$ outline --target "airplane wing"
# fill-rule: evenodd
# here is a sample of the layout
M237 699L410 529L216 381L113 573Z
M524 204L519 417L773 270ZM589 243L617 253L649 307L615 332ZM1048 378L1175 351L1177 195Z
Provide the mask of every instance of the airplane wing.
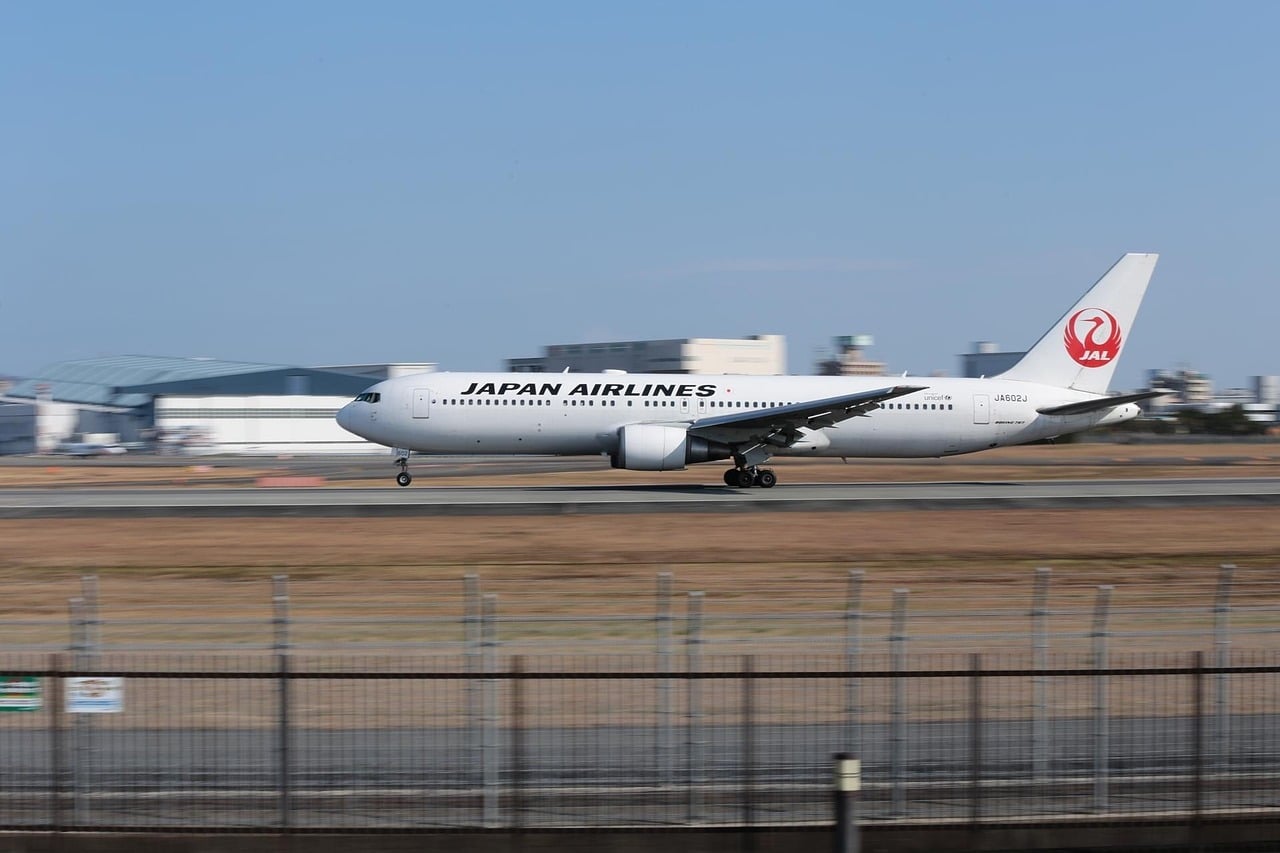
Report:
M1148 391L1133 394L1105 397L1068 404L1040 408L1036 410L1039 414L1064 416L1083 414L1112 408L1118 406L1166 395L1172 393L1168 391Z
M925 390L926 386L902 385L777 407L721 415L695 420L688 429L689 434L727 444L747 442L765 443L780 447L789 446L800 438L802 427L814 430L832 426L844 420L865 415L878 408L883 401Z

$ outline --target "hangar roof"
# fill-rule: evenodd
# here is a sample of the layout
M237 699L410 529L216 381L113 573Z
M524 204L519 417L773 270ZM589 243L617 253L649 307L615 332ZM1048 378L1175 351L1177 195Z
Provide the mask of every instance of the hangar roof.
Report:
M370 382L368 377L357 377L336 372L278 365L225 361L214 359L141 356L112 356L62 362L46 367L35 376L18 383L6 393L8 397L36 398L39 386L47 385L52 399L64 402L132 408L148 404L155 394L199 391L242 394L283 393L277 386L284 386L287 377L318 379L323 387L305 393L347 394L357 392Z

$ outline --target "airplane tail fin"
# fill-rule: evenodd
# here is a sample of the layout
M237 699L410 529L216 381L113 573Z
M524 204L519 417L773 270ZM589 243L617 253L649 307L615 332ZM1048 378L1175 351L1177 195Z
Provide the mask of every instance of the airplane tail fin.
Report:
M1123 256L1013 367L1001 374L999 378L1034 382L1093 393L1105 393L1113 376L1122 348L1132 330L1133 323L1158 258L1157 254L1130 253Z

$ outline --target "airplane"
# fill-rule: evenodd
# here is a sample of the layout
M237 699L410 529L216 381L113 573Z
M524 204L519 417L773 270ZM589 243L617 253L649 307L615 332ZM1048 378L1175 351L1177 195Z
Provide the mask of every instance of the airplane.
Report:
M88 458L102 456L111 456L125 454L127 449L118 444L107 444L95 442L85 442L61 441L51 452L55 455L64 455L79 458Z
M722 478L726 486L771 488L778 482L774 470L762 467L771 457L945 457L1048 439L1127 421L1141 414L1136 403L1162 394L1156 391L1111 396L1106 393L1158 258L1157 254L1125 254L1011 368L992 378L913 378L890 384L884 377L778 376L598 373L427 373L388 379L370 387L336 413L337 424L355 435L392 448L398 486L410 485L409 453L452 454L609 455L614 468L647 471L681 470L692 464L732 461Z

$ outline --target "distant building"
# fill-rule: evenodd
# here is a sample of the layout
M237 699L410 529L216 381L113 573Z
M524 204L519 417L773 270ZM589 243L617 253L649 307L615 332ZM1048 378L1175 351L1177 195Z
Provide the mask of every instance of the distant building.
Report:
M1280 423L1280 376L1252 376L1252 399L1243 405L1243 409L1248 420L1258 423L1275 424Z
M1280 405L1280 376L1253 376L1253 386L1257 404L1276 406Z
M695 338L549 345L543 348L543 356L507 359L508 369L515 372L548 373L565 371L588 373L616 370L632 373L781 375L786 373L785 338L780 335L757 335L744 338L730 339Z
M980 341L973 344L973 350L960 356L961 363L960 376L970 378L994 377L1013 367L1024 356L1026 352L1002 352L996 342Z
M1153 414L1157 414L1190 408L1201 409L1213 408L1214 397L1212 381L1207 375L1190 368L1154 369L1148 371L1147 389L1169 391L1168 395L1153 399L1143 406Z
M8 405L0 411L0 453L48 453L62 443L93 434L140 449L179 453L194 452L266 454L379 451L383 449L344 431L332 419L338 408L374 382L402 372L422 372L433 365L372 365L321 369L192 358L121 356L63 362L44 368L35 377L17 382L0 399Z
M820 361L817 367L817 374L829 376L883 376L886 371L886 363L869 359L866 350L874 345L874 338L870 334L840 336L833 338L833 352L832 357Z
M32 403L10 402L0 402L0 455L22 454L34 452L37 429L36 405Z

